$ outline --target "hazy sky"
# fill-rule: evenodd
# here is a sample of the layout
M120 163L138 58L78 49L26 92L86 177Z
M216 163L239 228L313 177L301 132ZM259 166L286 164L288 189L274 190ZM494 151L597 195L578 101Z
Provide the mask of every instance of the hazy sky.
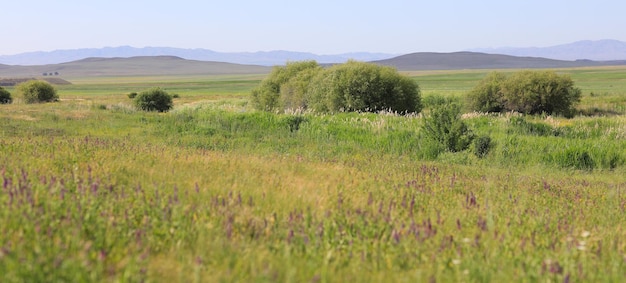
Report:
M59 49L97 48L110 46L202 48L225 52L285 50L330 54L363 51L401 54L420 51L448 52L480 47L543 47L583 40L616 39L626 42L626 0L520 0L516 1L494 0L455 1L447 0L414 1L404 0L319 0L315 1L281 0L226 0L214 1L166 0L76 0L12 0L2 2L0 17L0 56L33 51L48 51Z

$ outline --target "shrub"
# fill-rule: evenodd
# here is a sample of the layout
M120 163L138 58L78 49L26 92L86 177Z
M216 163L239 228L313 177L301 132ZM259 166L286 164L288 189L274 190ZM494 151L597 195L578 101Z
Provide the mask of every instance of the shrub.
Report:
M153 88L142 92L138 94L134 101L134 103L137 109L145 111L151 111L166 112L173 108L173 104L172 97L164 90L160 88Z
M320 112L359 111L367 111L388 110L400 112L421 112L421 105L419 87L412 79L400 75L395 69L366 63L351 61L345 64L336 65L324 70L314 61L303 61L301 62L291 62L283 67L275 67L270 75L262 81L260 85L252 91L251 100L254 107L259 110L270 111L282 111L287 109L310 108Z
M10 92L0 86L0 104L8 104L12 103L12 98Z
M480 81L476 87L473 88L467 96L469 106L471 110L485 113L490 112L500 112L504 110L503 102L502 100L501 85L506 78L503 74L496 72L492 72Z
M128 96L130 99L134 99L138 94L137 92L132 92L128 94Z
M252 103L254 108L259 110L270 111L282 110L286 108L290 108L296 105L300 107L304 100L303 97L311 77L322 69L315 61L302 61L300 62L289 62L284 66L275 66L268 77L264 79L258 87L252 90L251 97Z
M379 66L374 64L352 61L342 64L336 65L319 73L313 81L308 91L309 107L321 112L358 111L363 111L367 112L381 110L387 110L401 112L420 112L422 108L419 88L416 82L409 78L401 75L394 68Z
M422 131L425 138L432 140L441 145L443 149L453 152L463 151L468 148L474 138L474 134L472 132L462 120L460 116L460 107L456 104L445 104L432 109L431 113L424 119L424 123L422 127Z
M570 77L565 75L559 75L552 71L520 71L508 77L498 73L492 73L482 80L468 95L468 103L473 111L491 112L514 111L527 114L559 114L570 118L575 113L574 106L581 100L581 90L575 87Z
M479 137L474 139L473 142L473 151L474 155L480 158L482 158L486 156L489 152L493 146L493 143L491 137L487 136L481 136Z
M502 90L505 109L530 114L539 114L543 113L554 114L561 114L570 117L573 113L573 106L581 100L581 90L574 87L573 81L567 76L561 76L552 71L523 71L512 75L502 85Z
M50 83L44 81L36 80L32 80L19 84L16 88L17 92L21 95L26 103L38 103L51 102L58 101L59 98L55 89Z

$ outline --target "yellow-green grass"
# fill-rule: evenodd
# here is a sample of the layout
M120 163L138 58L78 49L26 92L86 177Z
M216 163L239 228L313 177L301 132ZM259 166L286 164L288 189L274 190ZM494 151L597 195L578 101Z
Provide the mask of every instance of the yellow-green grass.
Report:
M0 255L0 282L98 281L203 282L425 282L515 282L522 281L617 282L626 276L626 163L626 121L620 112L606 117L534 117L466 115L466 121L476 133L491 135L497 146L482 160L469 152L443 154L435 158L423 157L420 136L421 117L380 114L305 115L297 131L290 128L293 115L254 112L246 104L246 89L262 78L179 78L145 78L74 82L73 88L59 88L60 102L34 105L19 103L0 106ZM184 90L170 113L143 113L132 109L126 93L162 83L166 89ZM415 75L427 96L447 87L449 95L460 97L484 73L465 73ZM590 171L561 167L558 159L565 148L583 148L596 158L607 151L622 159L613 169L599 164ZM571 71L577 83L590 87L612 84L615 90L604 96L592 96L600 106L603 98L616 99L625 96L624 83L613 77ZM228 87L232 81L246 81L245 86ZM615 72L599 68L593 72Z

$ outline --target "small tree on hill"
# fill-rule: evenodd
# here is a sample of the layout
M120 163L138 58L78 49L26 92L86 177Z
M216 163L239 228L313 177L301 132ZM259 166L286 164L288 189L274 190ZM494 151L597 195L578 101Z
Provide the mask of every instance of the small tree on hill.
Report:
M21 95L26 103L36 103L53 102L58 101L59 97L54 87L49 83L44 81L36 80L32 80L20 84L15 87L19 95Z
M134 103L137 109L145 111L151 111L166 112L173 108L173 100L171 95L170 95L164 90L160 88L154 88L147 90L140 93L134 98Z
M12 98L10 92L0 86L0 104L8 104L12 103Z

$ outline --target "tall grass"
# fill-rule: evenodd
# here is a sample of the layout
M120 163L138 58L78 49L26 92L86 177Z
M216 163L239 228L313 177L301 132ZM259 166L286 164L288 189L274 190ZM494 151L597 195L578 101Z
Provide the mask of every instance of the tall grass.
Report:
M93 281L158 282L347 282L387 282L410 281L465 282L506 281L617 282L626 277L626 204L624 120L622 116L574 118L465 115L463 120L479 136L490 136L493 148L481 159L469 151L432 155L420 132L422 117L380 113L341 113L333 116L310 113L275 114L251 111L245 102L239 99L217 101L201 96L167 113L144 113L128 108L128 99L122 93L120 98L81 96L49 105L11 104L0 108L0 281L5 282Z

